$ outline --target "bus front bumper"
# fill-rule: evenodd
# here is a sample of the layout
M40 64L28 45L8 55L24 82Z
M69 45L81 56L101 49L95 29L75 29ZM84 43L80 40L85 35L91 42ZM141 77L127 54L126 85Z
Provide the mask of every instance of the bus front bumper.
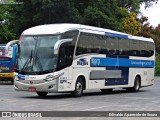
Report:
M58 80L54 80L50 81L47 81L42 83L34 84L27 84L20 81L14 81L14 89L17 91L22 91L37 92L58 92L57 81Z
M1 77L4 78L13 78L14 76L14 72L10 72L12 73L0 73L0 79Z

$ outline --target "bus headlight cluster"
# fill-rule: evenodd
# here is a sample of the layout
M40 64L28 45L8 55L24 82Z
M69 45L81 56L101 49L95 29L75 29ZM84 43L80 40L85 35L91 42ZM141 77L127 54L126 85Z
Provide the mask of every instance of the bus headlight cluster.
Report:
M56 78L52 75L50 75L46 76L47 77L43 80L47 81L50 81L55 79Z
M14 79L15 81L19 81L19 80L18 76L15 76Z
M45 76L47 77L43 80L48 81L55 80L56 79L63 75L65 73L62 73L55 76L51 75Z

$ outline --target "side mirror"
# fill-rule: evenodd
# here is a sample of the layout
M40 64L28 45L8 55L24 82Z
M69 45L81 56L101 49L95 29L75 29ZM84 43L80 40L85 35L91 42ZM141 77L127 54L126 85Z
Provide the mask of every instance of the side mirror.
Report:
M62 44L68 42L70 42L74 39L62 39L58 41L57 41L54 47L54 54L57 55L59 51L59 49L61 45Z
M6 54L8 54L9 49L11 45L18 44L19 40L13 40L7 43L5 48L6 50Z

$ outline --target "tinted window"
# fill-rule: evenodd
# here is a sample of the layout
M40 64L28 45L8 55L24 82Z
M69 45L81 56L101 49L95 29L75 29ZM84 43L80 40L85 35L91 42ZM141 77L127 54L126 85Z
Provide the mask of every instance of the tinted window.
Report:
M148 50L148 43L144 41L140 41L140 56L144 57L148 56L149 51Z
M71 45L72 45L71 42L66 42L68 43L63 43L60 47L59 51L58 64L57 70L59 70L69 66L72 65L73 57L73 53Z
M71 43L74 47L75 46L77 39L79 31L77 30L71 30L73 31L68 31L62 34L61 39L73 39Z
M73 39L70 43L70 49L72 52L72 57L73 57L75 46L77 39L79 31L77 30L71 30L73 31L68 31L62 34L61 39Z
M87 54L85 53L90 53L94 52L94 43L92 38L93 38L91 34L83 33L81 33L77 44L76 55Z
M118 49L119 51L118 44L118 38L114 37L108 37L107 42L107 50L109 55L114 55L118 54Z
M135 56L140 56L140 50L139 41L137 40L129 40L130 42L130 54L128 55Z
M148 57L152 56L154 53L154 43L148 42Z
M94 35L94 52L97 53L102 54L106 54L107 53L106 48L106 37L102 35Z
M128 39L121 38L119 41L119 55L129 55L130 46L129 41Z
M77 46L76 55L79 55L89 53L96 53L110 55L118 55L137 56L148 57L153 55L154 51L154 43L143 41L136 40L123 38L114 37L102 35L87 33L81 33L79 38Z

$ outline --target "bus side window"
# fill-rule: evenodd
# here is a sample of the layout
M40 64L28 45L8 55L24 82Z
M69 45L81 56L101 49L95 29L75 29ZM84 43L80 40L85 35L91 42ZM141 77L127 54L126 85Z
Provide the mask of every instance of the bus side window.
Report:
M92 35L87 33L81 33L77 44L76 52L76 56L83 54L92 53L93 51L93 44Z
M108 50L108 55L118 55L118 48L119 50L118 45L118 39L114 37L108 37L107 42L107 48L109 51Z
M140 50L140 56L145 57L147 57L149 53L148 52L147 42L145 41L140 41L140 48L141 52Z
M93 45L93 53L106 54L107 54L106 45L106 39L105 41L106 36L102 35L93 34L92 36L92 40L94 44Z
M147 47L148 49L148 56L146 57L151 57L154 53L154 43L150 42L149 42L147 46L149 47Z
M68 43L64 43L60 46L58 60L58 68L59 70L69 66L72 65L73 57L73 52L74 46L73 48L71 42L66 42Z
M130 55L133 56L140 56L140 44L138 40L130 40Z

